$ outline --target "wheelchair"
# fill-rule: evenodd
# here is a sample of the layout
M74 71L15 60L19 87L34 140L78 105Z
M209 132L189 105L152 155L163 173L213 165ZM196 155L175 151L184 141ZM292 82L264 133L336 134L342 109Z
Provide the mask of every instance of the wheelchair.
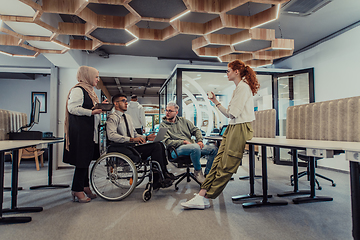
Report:
M90 182L93 189L97 195L106 200L111 201L119 201L124 199L130 195L136 187L140 185L146 177L149 180L142 195L142 198L145 202L151 199L153 187L153 174L155 170L159 172L163 180L164 176L159 163L149 158L145 161L135 162L127 156L118 152L113 152L105 153L109 147L106 143L106 150L96 161L93 165L90 172ZM133 148L130 149L141 159L140 154Z

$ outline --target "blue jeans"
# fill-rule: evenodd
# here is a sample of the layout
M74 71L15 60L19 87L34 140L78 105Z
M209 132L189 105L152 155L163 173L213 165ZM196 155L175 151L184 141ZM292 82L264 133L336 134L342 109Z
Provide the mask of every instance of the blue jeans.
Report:
M212 145L205 145L201 150L199 145L195 143L193 144L186 144L182 145L176 149L178 155L189 156L190 156L192 162L195 170L197 171L201 170L201 166L200 161L201 156L208 156L207 158L207 162L204 174L208 174L211 168L214 159L217 154L218 150L216 146ZM176 159L176 155L174 151L171 154L172 157Z

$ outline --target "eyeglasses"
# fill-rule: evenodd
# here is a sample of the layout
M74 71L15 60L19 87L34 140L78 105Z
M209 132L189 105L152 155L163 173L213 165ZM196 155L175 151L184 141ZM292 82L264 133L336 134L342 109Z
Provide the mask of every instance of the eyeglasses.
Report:
M129 102L125 99L116 101L117 102L123 102L124 103Z
M166 109L165 111L170 113L175 112L177 112L169 109Z

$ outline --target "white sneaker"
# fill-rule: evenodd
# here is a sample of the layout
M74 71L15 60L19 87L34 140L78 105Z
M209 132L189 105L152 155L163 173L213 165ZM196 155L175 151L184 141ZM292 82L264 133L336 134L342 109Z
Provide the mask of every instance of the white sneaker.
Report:
M205 205L204 200L205 198L197 194L196 195L196 196L190 200L184 203L181 203L181 204L184 208L193 209L197 209L204 210L206 208Z
M201 169L197 171L195 169L194 172L195 178L201 183L203 183L205 180L205 178L203 174Z
M210 208L211 206L209 200L209 199L204 197L204 202L205 208Z
M210 208L211 206L208 198L205 197L203 198L204 202L205 208ZM199 194L195 193L194 193L195 196Z

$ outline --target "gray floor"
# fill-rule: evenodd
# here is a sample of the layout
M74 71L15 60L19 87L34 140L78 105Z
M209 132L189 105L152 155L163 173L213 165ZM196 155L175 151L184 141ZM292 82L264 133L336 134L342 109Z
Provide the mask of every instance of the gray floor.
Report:
M173 187L155 192L149 202L143 202L141 197L144 189L144 185L139 186L128 198L119 202L111 202L98 198L87 204L72 203L70 195L70 189L55 189L29 190L30 186L47 183L47 166L36 172L34 162L21 162L19 177L19 185L25 189L18 194L18 207L33 206L41 206L45 209L38 213L4 214L4 216L31 216L33 221L23 224L14 224L0 225L0 239L96 239L237 239L251 240L272 239L352 239L352 231L349 174L322 169L316 171L333 179L338 186L332 187L328 181L320 180L323 190L315 191L317 195L331 196L335 199L331 202L324 202L301 204L293 204L290 197L282 198L290 204L283 206L274 206L246 209L242 207L241 202L232 202L231 196L249 193L249 181L238 180L238 176L247 175L247 155L244 159L244 165L239 168L234 181L230 182L222 194L216 199L211 201L211 208L206 210L183 210L180 204L193 196L200 189L193 181L189 183L184 182L179 185L179 190L175 191ZM269 159L268 163L269 187L269 194L275 194L292 190L289 179L293 167L274 165ZM71 184L73 169L54 170L53 182ZM5 185L9 187L11 178L11 168L10 163L5 163ZM3 208L9 208L11 199L10 192L5 192ZM301 189L308 189L309 183L303 177L299 184ZM261 193L261 179L257 179L255 185L256 193ZM256 162L256 173L261 174L260 162ZM183 171L170 166L171 172L179 172ZM274 200L280 199L274 195Z

